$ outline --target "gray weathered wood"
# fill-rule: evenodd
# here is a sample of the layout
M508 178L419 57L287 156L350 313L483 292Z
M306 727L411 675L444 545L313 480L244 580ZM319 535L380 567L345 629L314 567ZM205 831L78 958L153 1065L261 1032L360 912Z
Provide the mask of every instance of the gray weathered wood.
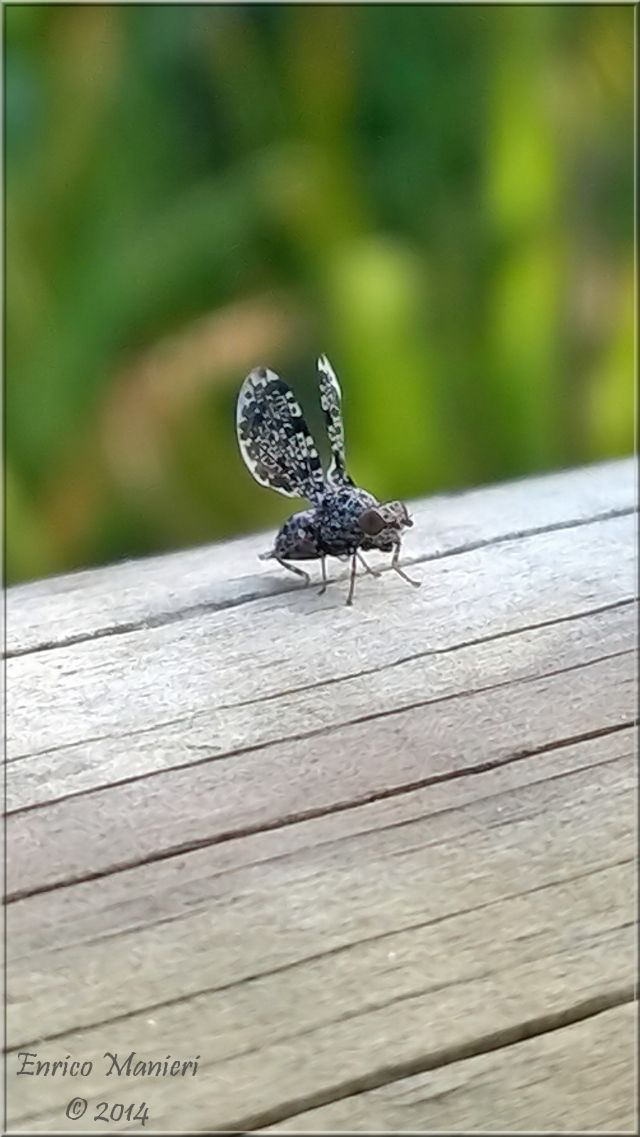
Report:
M293 1120L260 1131L270 1133L341 1132L366 1132L372 1124L383 1132L448 1132L469 1133L495 1130L498 1102L502 1132L582 1132L619 1133L628 1128L631 1104L634 1099L634 1078L628 1055L637 1027L634 1005L625 1004L563 1028L542 1033L513 1046L504 1047L422 1074L297 1115Z
M237 1128L476 1129L633 1131L634 782L635 664L634 466L620 462L421 503L406 551L424 585L414 591L391 574L359 580L354 609L344 608L344 582L322 597L253 560L265 537L23 586L8 594L8 882L9 1106L12 1130L79 1130L63 1111L74 1093L95 1101L146 1102L157 1131ZM200 1073L187 1079L107 1079L102 1055L113 1049L155 1057L200 1055ZM18 1078L16 1051L24 1047L50 1058L72 1053L95 1062L90 1079Z
M7 609L7 646L10 654L66 641L113 633L133 626L167 622L186 615L203 613L298 589L299 585L288 575L257 559L258 553L269 547L273 532L159 557L122 562L102 568L33 582L9 590ZM436 558L533 531L575 524L626 512L633 507L634 461L630 459L504 485L432 498L411 508L417 523L406 541L408 561Z

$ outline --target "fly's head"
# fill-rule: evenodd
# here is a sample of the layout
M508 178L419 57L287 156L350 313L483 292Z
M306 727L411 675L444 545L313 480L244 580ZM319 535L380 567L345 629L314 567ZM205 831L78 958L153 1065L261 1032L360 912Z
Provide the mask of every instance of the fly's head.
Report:
M395 501L379 504L364 511L361 515L358 523L363 535L361 546L365 550L377 549L384 552L388 552L401 544L401 533L404 528L413 526L413 521L409 515L406 505L402 502Z

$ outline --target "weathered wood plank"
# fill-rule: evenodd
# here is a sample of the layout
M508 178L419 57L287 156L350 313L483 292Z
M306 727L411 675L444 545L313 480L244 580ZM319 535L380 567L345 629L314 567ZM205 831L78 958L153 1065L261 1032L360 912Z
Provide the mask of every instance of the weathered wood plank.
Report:
M171 1038L171 1053L191 1055L196 1038L205 1076L197 1085L161 1087L146 1081L135 1085L155 1106L166 1128L178 1128L188 1108L191 1127L242 1128L273 1121L310 1106L440 1061L460 1047L482 1049L484 1039L550 1019L571 1020L572 1014L631 998L633 983L632 855L633 767L629 760L595 785L592 772L560 779L540 798L541 787L524 788L511 819L494 812L494 821L460 839L438 841L428 821L392 829L381 850L369 834L357 854L340 842L324 872L309 857L292 880L275 862L250 891L241 887L221 905L212 904L185 928L182 920L160 925L135 942L93 944L90 969L82 963L86 950L69 959L83 969L56 991L47 957L29 962L23 985L14 971L13 997L38 998L38 983L47 978L50 996L41 1008L55 1023L68 1018L70 989L83 991L83 1003L94 1001L98 989L111 1000L106 1023L34 1047L44 1056L71 1052L92 1058L98 1072L104 1048L147 1053ZM177 979L187 958L203 985L201 993L175 1000L176 982L158 986L158 974L170 965ZM297 964L268 966L279 942L307 944L309 956ZM39 1108L62 1106L69 1087L53 1082L39 1086ZM255 956L254 976L231 982L223 962ZM133 1015L131 996L134 985L152 1002ZM98 1075L88 1084L92 1095L104 1096L111 1084ZM13 1103L18 1113L34 1112L20 1085ZM128 986L118 1020L111 1019L125 977ZM628 862L612 863L622 852Z
M637 1003L631 1003L591 1016L587 1020L537 1035L516 1045L504 1047L360 1094L295 1116L290 1121L259 1130L264 1133L351 1132L381 1131L386 1132L560 1132L637 1133L635 1104L634 1059L637 1034Z
M50 645L189 615L297 589L296 581L257 560L258 553L270 545L271 532L235 541L159 557L124 562L104 568L29 583L9 590L7 601L7 648L10 653L29 651ZM619 513L634 508L636 477L634 458L452 495L442 495L414 505L416 524L406 540L407 558L412 562L437 557L520 534Z
M554 792L553 782L569 774L587 771L632 757L635 733L629 726L585 739L544 749L506 763L475 768L400 795L384 796L352 809L331 812L290 825L259 831L172 857L160 862L144 863L128 871L108 875L67 888L38 894L9 905L12 952L14 959L35 951L65 949L93 941L108 927L110 934L136 932L163 919L189 916L229 889L242 888L237 873L249 868L248 881L260 878L265 862L277 861L280 874L297 854L312 860L328 851L336 843L363 837L385 850L388 831L415 820L431 818L434 839L455 839L484 826L495 810L501 816L509 795L526 786L550 782L549 791Z
M201 994L185 1002L156 1004L139 1013L31 1047L43 1057L72 1052L94 1061L95 1077L84 1083L85 1095L95 1099L113 1091L104 1074L103 1051L151 1053L159 1050L186 1057L201 1054L202 1079L176 1086L142 1078L135 1087L165 1128L178 1130L187 1115L190 1128L242 1129L271 1123L311 1107L459 1057L540 1029L632 999L635 937L628 912L634 874L632 865L619 865L497 902L489 911L481 904L442 921L424 920L423 896L430 887L423 860L421 873L394 903L397 917L411 897L402 927L388 936L377 935L376 907L367 906L370 938L343 952L322 952L305 963ZM69 1093L68 1084L52 1081L38 1085L37 1110L49 1111L42 1120L44 1125L64 1124L60 1114ZM12 1113L33 1130L34 1098L21 1083L12 1090ZM323 891L308 884L305 907L289 909L289 924L313 919ZM389 906L388 895L406 866L403 860L377 883L376 904ZM186 948L169 927L156 940L156 952ZM155 966L153 954L135 959L139 976ZM271 925L246 926L246 935L271 937ZM232 937L227 950L240 950L244 940ZM119 983L122 967L111 971L111 983ZM220 951L219 942L212 938L210 954Z
M187 764L203 753L214 756L239 747L256 745L320 727L372 708L390 686L387 705L401 695L412 671L426 690L441 693L440 673L450 673L462 645L503 636L504 672L535 643L522 636L518 649L513 632L557 620L556 639L560 646L571 632L562 621L578 614L627 601L636 594L632 551L634 518L624 517L478 550L427 566L422 590L411 590L401 581L372 581L355 618L340 597L333 607L322 608L324 598L287 595L149 630L135 632L12 659L8 669L9 727L9 807L15 808L67 792L71 782L76 792L173 765ZM12 760L31 756L32 770L16 770ZM380 588L389 585L381 608ZM384 635L380 634L380 614L384 613Z
M288 967L317 953L344 949L372 933L385 935L422 919L437 923L463 908L496 903L500 898L600 870L618 860L631 857L634 826L632 740L628 729L551 753L540 770L538 756L511 768L512 789L501 789L500 770L468 777L458 800L448 805L445 789L402 804L386 802L265 834L244 852L235 849L236 865L215 846L179 861L147 866L59 892L30 897L9 907L8 922L15 1010L10 1010L11 1046L54 1033L66 1025L83 1026L172 999L190 999L201 990L238 984L260 973ZM84 1000L69 1003L69 993L80 983ZM583 819L577 832L571 827L572 811ZM127 965L132 957L140 962L142 974ZM600 843L592 845L596 827ZM421 882L429 880L428 896Z
M608 1128L627 1119L634 1053L620 1027L614 1047L598 1031L626 1021L634 987L635 724L635 583L632 466L620 463L441 501L440 557L424 544L421 591L395 580L363 581L355 610L345 610L342 592L320 598L282 580L275 589L243 562L245 543L26 587L15 592L17 656L9 661L9 1099L11 1130L78 1129L63 1113L70 1097L148 1102L153 1129L261 1128L344 1112L363 1129L396 1127L408 1094L412 1119L490 1129L501 1053L506 1059L502 1118L521 1128L570 1127L574 1088L586 1084L577 1118ZM105 1078L104 1050L200 1058L200 1073L187 1081ZM95 1062L87 1082L12 1077L16 1049L24 1044L44 1058L76 1054ZM589 1037L606 1051L610 1078L587 1078ZM554 1055L575 1055L566 1080L552 1078ZM122 584L129 631L107 593ZM525 1080L533 1066L545 1084ZM38 596L47 619L37 627Z
M309 815L360 803L393 792L404 792L466 767L512 760L515 755L551 747L562 741L631 724L637 715L633 695L634 661L631 644L572 670L553 668L541 675L464 696L464 711L456 699L429 700L377 720L374 731L367 719L302 740L288 739L252 753L171 771L12 815L6 823L12 854L8 866L8 895L19 895L173 854L255 829L286 824ZM425 737L435 741L425 746Z

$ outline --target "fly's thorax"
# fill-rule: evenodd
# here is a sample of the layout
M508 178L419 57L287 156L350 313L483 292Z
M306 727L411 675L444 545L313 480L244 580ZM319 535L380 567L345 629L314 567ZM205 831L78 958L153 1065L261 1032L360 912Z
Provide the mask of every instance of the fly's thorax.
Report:
M343 486L338 488L330 488L326 490L317 508L319 542L324 553L333 556L339 556L353 551L360 546L362 535L359 520L363 513L377 506L376 498L366 491L353 486Z

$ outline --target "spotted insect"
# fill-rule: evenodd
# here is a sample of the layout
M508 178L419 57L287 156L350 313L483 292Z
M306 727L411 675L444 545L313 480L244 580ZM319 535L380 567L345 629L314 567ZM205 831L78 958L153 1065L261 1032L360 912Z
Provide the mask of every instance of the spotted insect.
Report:
M340 385L327 357L322 355L317 362L321 403L331 450L330 463L325 477L315 442L309 431L300 406L288 385L269 369L256 367L245 379L237 399L236 424L239 447L245 463L256 481L286 496L308 499L312 507L293 514L279 530L272 549L261 555L261 559L272 559L310 584L309 574L289 562L320 559L322 568L322 594L327 587L326 556L351 560L350 586L346 603L351 606L353 600L357 562L372 576L381 575L368 566L362 555L363 551L376 550L392 553L391 568L412 585L419 586L420 582L410 578L398 564L403 528L414 525L403 502L380 503L372 494L356 486L346 470Z

